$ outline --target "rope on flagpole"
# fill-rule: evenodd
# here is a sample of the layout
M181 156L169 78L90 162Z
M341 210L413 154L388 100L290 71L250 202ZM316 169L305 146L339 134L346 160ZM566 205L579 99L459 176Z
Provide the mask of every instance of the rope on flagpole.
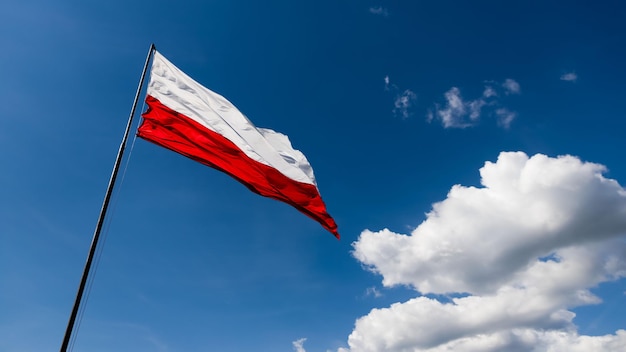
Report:
M86 306L89 301L92 286L97 274L103 251L109 234L110 226L115 215L120 192L124 185L125 176L129 166L138 134L134 133L130 149L126 158L126 161L122 170L121 178L118 184L117 191L119 192L113 194L111 202L111 209L103 227L99 246L95 254L93 268L87 282L84 295L84 302L79 309L75 324L74 333L68 345L68 351L73 351L78 332L80 329ZM145 111L146 104L144 100L140 111Z
M95 256L99 239L105 220L107 211L111 198L128 138L136 108L143 84L150 60L155 50L154 44L151 44L144 66L133 104L122 140L120 145L113 169L105 195L90 247L88 255L83 271L74 304L69 319L61 347L59 352L67 352L68 346L71 339L74 327L88 279L90 270Z

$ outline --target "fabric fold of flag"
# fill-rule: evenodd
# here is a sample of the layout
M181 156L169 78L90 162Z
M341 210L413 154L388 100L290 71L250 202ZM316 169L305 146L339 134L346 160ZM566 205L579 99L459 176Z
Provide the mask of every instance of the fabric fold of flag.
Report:
M257 128L228 100L198 83L175 66L159 53L155 51L152 65L146 100L148 110L142 114L143 120L138 130L138 136L146 140L186 156L201 163L226 173L239 181L255 193L285 202L318 222L339 239L336 223L328 213L319 193L312 168L303 153L293 148L287 136L269 129Z

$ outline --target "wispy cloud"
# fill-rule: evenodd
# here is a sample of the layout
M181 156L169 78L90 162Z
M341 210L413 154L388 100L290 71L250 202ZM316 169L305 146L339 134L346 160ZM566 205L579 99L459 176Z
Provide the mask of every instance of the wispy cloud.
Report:
M389 13L387 9L381 6L377 6L379 7L371 7L369 8L369 12L375 15L378 15L386 17L390 14Z
M506 79L502 85L504 87L506 95L507 94L520 94L521 90L520 86L518 82L512 79L508 78L509 79Z
M478 99L468 103L469 109L469 114L470 120L475 121L480 117L481 110L483 106L485 106L486 102L482 99Z
M366 292L365 295L368 296L372 296L376 298L382 297L382 293L374 286L366 288Z
M394 102L394 108L393 110L394 114L399 115L404 119L407 119L411 114L410 110L413 105L417 99L417 95L413 92L408 89L401 94L397 96Z
M294 346L294 351L299 352L306 352L306 351L303 346L305 341L308 340L305 338L301 338L297 340L292 342L293 348Z
M514 94L519 94L521 90L519 85L514 79L507 79L501 85L495 82L489 81L485 87L481 96L475 99L463 99L459 87L453 87L443 94L445 101L443 104L437 103L427 113L427 121L440 120L444 128L465 128L473 126L477 124L483 115L496 116L498 125L504 128L509 128L512 122L516 118L517 113L509 110L501 105L501 95L493 85L495 83L504 90L505 95Z
M435 113L437 118L439 118L445 128L463 128L471 126L471 122L467 121L468 111L470 103L464 101L461 96L459 88L453 87L443 95L447 101L441 109L437 104ZM433 120L433 114L429 115L429 120Z
M489 86L485 86L485 91L484 89L483 96L484 98L488 98L497 96L497 93L493 87Z
M560 79L564 81L572 82L576 82L578 78L577 74L574 72L570 72L562 75L561 75Z
M499 125L504 128L507 129L509 128L513 120L517 117L517 113L509 110L506 108L500 108L495 111L498 118L498 125Z
M349 348L338 351L461 351L600 350L604 351L621 350L626 343L626 330L602 336L580 336L574 323L573 308L602 302L590 289L602 283L626 277L626 190L615 180L605 178L606 167L571 156L550 157L539 153L531 157L521 152L502 152L495 162L486 162L480 170L482 187L453 186L444 200L434 204L426 219L409 234L398 234L386 229L376 232L365 230L353 244L355 258L373 272L381 276L383 285L389 287L401 285L415 289L416 296L408 301L395 303L386 308L376 308L357 320L348 340ZM451 301L436 298L442 294L455 294Z
M411 111L417 99L417 94L410 90L411 89L406 89L400 93L400 88L395 84L391 82L390 78L387 74L384 79L384 87L385 91L389 91L395 94L394 101L394 107L392 111L395 116L399 116L404 119L408 118L412 115Z

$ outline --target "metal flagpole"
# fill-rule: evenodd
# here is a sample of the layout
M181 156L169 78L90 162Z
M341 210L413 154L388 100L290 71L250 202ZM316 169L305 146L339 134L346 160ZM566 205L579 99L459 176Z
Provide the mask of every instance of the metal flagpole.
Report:
M139 98L149 63L155 49L154 44L151 44L145 63L139 84L122 141L120 145L103 203L92 240L88 256L86 261L74 304L68 323L61 347L59 352L66 352L70 339L85 287L103 224L121 162L131 127L133 118Z

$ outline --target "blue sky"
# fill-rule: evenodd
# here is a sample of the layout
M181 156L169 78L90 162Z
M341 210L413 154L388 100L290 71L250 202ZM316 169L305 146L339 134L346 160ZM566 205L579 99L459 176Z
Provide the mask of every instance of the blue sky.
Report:
M257 125L284 132L313 165L321 193L343 236L339 242L316 223L283 203L257 196L223 174L139 139L134 142L108 218L100 259L74 346L75 351L331 351L548 350L617 350L626 344L626 214L625 117L626 6L619 2L565 1L441 1L433 2L363 1L239 1L119 2L7 0L0 4L0 148L0 351L54 351L60 346L108 179L150 43L191 77L230 100Z

